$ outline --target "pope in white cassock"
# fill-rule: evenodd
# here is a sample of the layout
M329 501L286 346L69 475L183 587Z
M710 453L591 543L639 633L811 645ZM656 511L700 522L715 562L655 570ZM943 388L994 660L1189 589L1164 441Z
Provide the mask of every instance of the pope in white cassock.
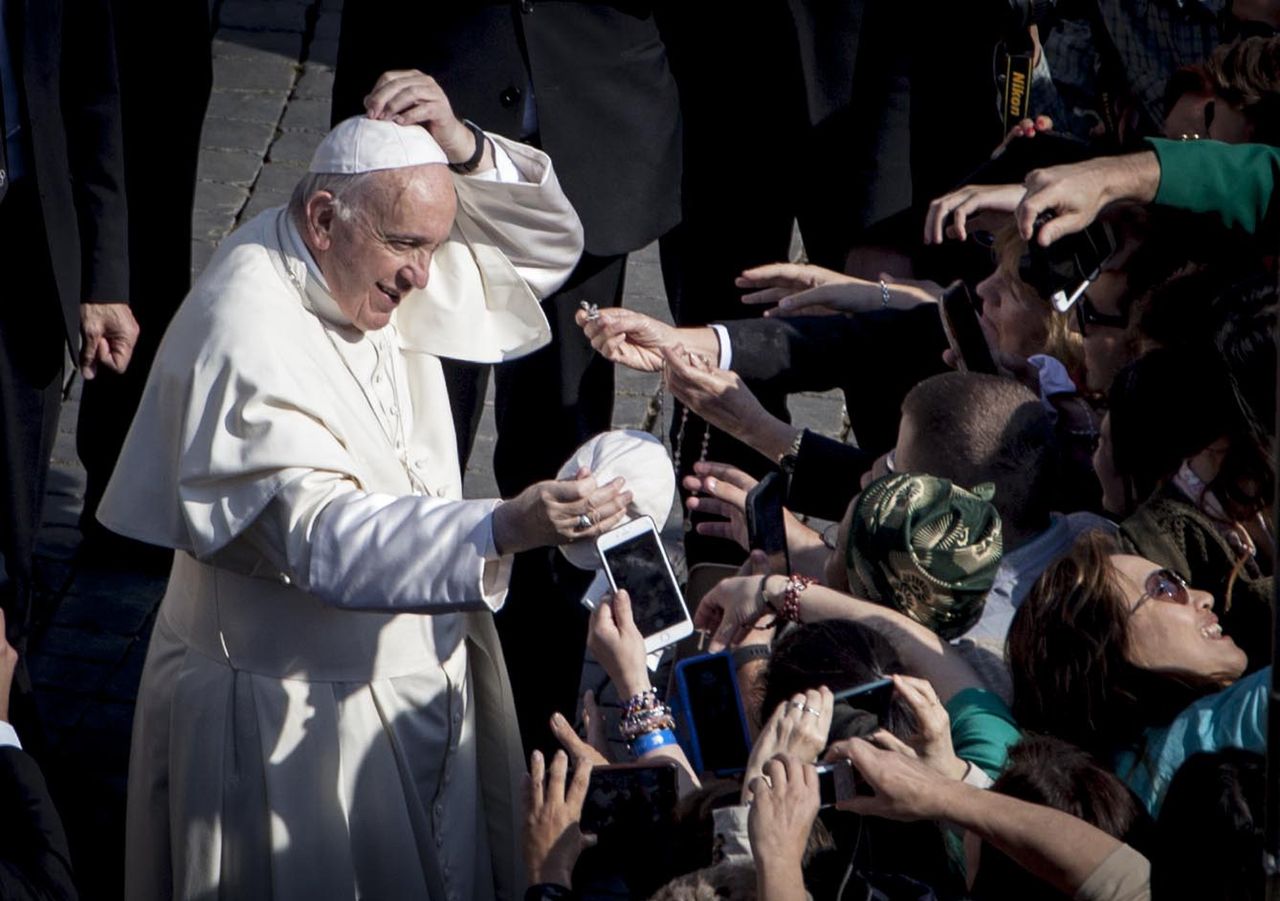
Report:
M601 487L588 475L534 486L512 500L462 500L454 433L438 355L491 362L530 352L550 337L536 300L567 278L582 249L581 227L542 152L475 131L455 118L436 82L418 72L384 74L367 101L370 116L341 123L322 143L290 206L264 212L225 240L170 325L98 517L114 531L177 550L155 627L138 698L129 774L125 897L130 899L515 898L524 887L519 847L521 748L492 614L505 599L510 553L595 535L620 521L631 498L619 480Z

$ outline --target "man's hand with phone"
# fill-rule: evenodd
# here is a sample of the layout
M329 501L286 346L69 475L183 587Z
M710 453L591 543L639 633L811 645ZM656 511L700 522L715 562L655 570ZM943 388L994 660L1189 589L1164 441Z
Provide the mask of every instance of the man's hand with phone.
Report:
M578 762L571 779L568 775L568 756L562 751L557 751L547 768L542 753L535 750L530 757L530 771L525 780L525 790L523 846L530 884L550 883L570 887L573 868L583 850L595 844L595 836L582 833L580 826L582 808L587 793L592 766Z
M839 803L839 808L862 814L906 821L941 818L944 814L946 790L961 783L946 777L915 757L896 748L888 749L861 738L851 738L832 745L824 758L830 761L849 759L858 775L874 792L870 795L860 794Z

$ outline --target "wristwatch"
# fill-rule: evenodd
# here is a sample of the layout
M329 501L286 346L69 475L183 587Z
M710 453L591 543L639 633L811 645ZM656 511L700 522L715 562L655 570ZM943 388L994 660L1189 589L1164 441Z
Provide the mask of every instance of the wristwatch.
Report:
M778 460L778 464L780 468L785 474L789 476L793 475L802 443L807 430L802 428L796 435L792 441L788 449Z

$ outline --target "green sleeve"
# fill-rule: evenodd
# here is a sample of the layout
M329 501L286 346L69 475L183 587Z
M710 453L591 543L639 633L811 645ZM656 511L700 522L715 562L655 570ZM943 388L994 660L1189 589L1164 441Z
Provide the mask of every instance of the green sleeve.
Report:
M1264 226L1276 224L1275 188L1280 178L1280 148L1254 144L1227 144L1215 141L1182 141L1152 138L1147 140L1159 160L1161 175L1155 203L1199 213L1217 213L1227 227L1241 229L1252 234L1258 233Z
M1006 762L1009 747L1017 743L1022 736L1007 705L995 693L979 688L967 688L954 695L945 706L951 720L951 731L954 750L959 758L973 763L994 779L999 776Z

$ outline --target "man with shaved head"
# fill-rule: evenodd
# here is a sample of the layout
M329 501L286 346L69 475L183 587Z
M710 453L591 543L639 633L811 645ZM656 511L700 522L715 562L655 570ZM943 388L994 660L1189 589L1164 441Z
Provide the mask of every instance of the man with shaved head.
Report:
M436 82L415 72L411 92L385 91L367 117L345 120L326 137L287 207L266 211L227 239L187 297L164 338L141 405L98 515L113 531L176 550L169 586L159 612L139 693L130 768L125 896L131 898L514 898L521 890L518 787L523 767L508 683L491 616L505 600L512 553L596 535L620 521L630 497L618 481L599 486L589 474L535 485L510 500L462 500L454 430L438 355L493 363L533 351L550 338L537 300L563 283L582 252L581 227L544 154L460 122Z

